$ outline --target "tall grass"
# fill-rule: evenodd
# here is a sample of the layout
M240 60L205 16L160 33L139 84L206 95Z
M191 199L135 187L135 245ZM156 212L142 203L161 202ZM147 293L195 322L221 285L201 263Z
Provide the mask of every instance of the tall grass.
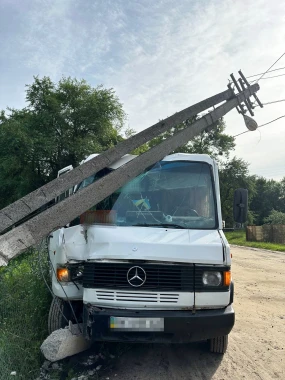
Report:
M39 347L47 335L47 318L51 297L43 281L42 274L48 279L48 270L47 251L44 249L39 252L34 250L29 250L24 254L10 262L8 266L0 269L0 369L0 380L4 380L14 378L24 380L36 379L42 359ZM16 377L10 376L11 371L16 371ZM39 266L39 258L41 262L42 272Z

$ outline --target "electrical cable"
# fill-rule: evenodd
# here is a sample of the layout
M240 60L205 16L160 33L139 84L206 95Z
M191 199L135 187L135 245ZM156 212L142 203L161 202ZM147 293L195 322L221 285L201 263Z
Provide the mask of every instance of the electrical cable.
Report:
M281 70L285 69L285 67L281 67L283 68L272 69L274 70L268 70L266 73L268 73ZM253 75L247 76L247 79L250 78L264 74L266 74L264 73L257 73L259 74L255 74Z
M261 78L258 80L264 80L271 79L283 76L285 76L285 74L281 74L279 75L271 76L269 77ZM250 84L255 82L255 80L251 80L253 81L250 81Z
M272 102L263 103L263 105L274 104L272 103L277 103L285 101L285 99L280 99L282 100L270 101Z
M76 323L78 326L80 332L82 333L82 331L77 318L74 311L73 307L69 299L69 298L66 293L65 289L64 289L62 284L61 283L57 278L57 277L54 267L51 262L51 266L53 270L53 272L57 281L61 287L66 297L67 301L68 302L70 307Z
M70 307L76 323L78 326L80 332L82 333L82 331L77 318L75 314L74 309L69 299L63 286L57 278L57 276L53 265L51 261L50 260L50 265L52 269L55 276L65 295L68 303ZM55 296L53 292L50 288L45 279L43 275L43 278L48 288L53 296L53 297ZM58 306L61 313L66 321L69 322L65 316L64 315L60 307L59 303L58 302ZM40 245L41 247L41 244Z
M280 119L285 117L285 115L283 115L266 123L261 125L262 126L257 127L260 128L274 122L275 121L279 120Z
M264 124L260 125L257 129L258 129L262 127L272 123L280 119L285 117L285 115L283 115L279 117ZM246 133L251 132L253 132L248 130L246 131L245 131L237 135L233 136L234 138Z
M251 131L247 130L243 132L232 137L234 137L235 138L246 133L250 132Z
M58 299L56 298L55 297L54 293L47 282L47 281L44 275L42 265L41 267L41 262L40 255L41 249L38 249L38 263L41 273L43 279L47 288L51 294L54 299L56 299L57 305L59 310L63 317L66 321L68 323L69 323L68 319L65 316L63 312L60 307Z
M269 68L262 74L256 82L256 83L260 82L258 81L261 80L266 73L270 71L269 70L285 55L285 51Z

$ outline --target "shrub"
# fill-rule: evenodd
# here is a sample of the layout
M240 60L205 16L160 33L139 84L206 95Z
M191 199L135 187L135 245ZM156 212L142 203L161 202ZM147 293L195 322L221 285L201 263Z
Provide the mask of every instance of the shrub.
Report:
M264 219L264 223L269 224L279 224L284 225L285 223L285 213L278 211L277 211L273 209L270 213L269 216Z
M10 262L8 266L0 269L0 287L1 291L0 306L0 379L11 378L10 373L16 370L18 379L32 379L36 377L38 371L42 360L39 348L42 342L47 335L47 318L51 297L44 283L43 276L48 277L48 263L46 249L39 250L41 251L30 250Z

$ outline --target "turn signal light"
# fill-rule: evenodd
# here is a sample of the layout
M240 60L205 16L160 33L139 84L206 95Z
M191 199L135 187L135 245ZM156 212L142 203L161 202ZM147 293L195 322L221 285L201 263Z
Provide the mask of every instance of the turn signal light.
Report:
M62 282L66 282L70 281L70 277L69 270L66 268L57 268L57 279Z
M231 272L229 271L225 271L224 274L224 279L223 277L224 281L224 286L230 286L231 280Z

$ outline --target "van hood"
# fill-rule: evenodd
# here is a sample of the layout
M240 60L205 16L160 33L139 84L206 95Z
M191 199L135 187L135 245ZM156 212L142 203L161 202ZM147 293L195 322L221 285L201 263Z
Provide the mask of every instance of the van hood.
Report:
M80 225L60 230L59 238L59 242L68 260L139 260L209 264L224 264L223 244L218 230L185 230L167 228L147 227L125 227L96 225L86 226Z

